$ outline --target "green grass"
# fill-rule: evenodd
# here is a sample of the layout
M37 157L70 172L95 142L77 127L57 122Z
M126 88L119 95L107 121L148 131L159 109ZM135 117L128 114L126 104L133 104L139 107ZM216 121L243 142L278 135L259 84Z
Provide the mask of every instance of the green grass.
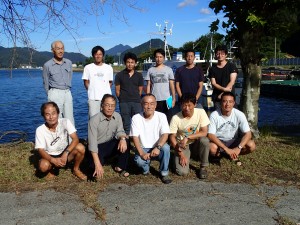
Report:
M34 147L33 143L24 143L14 146L0 146L0 192L17 192L39 190L53 189L57 191L66 192L70 191L79 195L83 203L88 207L93 208L98 218L105 219L105 214L101 206L97 201L98 194L108 185L112 183L123 183L128 185L132 185L141 183L154 184L161 184L157 171L158 169L158 162L153 162L151 170L152 175L145 177L139 174L137 169L133 164L132 160L130 161L129 170L132 175L128 178L121 178L118 174L114 172L111 165L106 165L104 179L97 182L82 182L72 175L71 169L61 169L58 177L51 181L47 181L36 172L36 166L38 162L37 152L33 149ZM239 157L242 162L241 168L230 161L224 158L221 161L220 165L211 164L209 167L209 174L207 182L244 183L254 185L265 184L269 185L292 186L300 188L300 137L277 136L272 134L272 130L262 133L261 139L256 140L257 145L257 149L254 153ZM180 177L172 172L170 175L174 182L184 182L188 179L193 180L197 180L196 171L200 167L197 161L191 160L191 173L186 177ZM285 218L278 218L282 224L289 224ZM85 172L86 163L84 161L83 169Z

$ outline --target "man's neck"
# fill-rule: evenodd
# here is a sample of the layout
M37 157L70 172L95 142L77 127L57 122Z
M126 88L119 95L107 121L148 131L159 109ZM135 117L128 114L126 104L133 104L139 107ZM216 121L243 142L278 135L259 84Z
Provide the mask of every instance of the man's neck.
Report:
M59 64L62 64L63 62L63 58L55 58L54 56L54 61Z
M187 69L191 69L195 67L195 66L194 62L193 64L186 64L186 67Z
M54 124L55 125L50 125L47 123L45 123L46 127L51 131L56 131L56 126L57 128L58 123Z
M222 68L227 64L227 60L220 60L219 62L218 60L217 66L221 68Z
M100 66L104 63L102 62L94 62L95 65Z
M221 109L221 112L223 116L229 117L231 114L232 110L227 112L226 112Z
M148 115L144 113L143 114L144 118L148 120L152 118L154 115L154 113L149 115Z
M134 70L130 70L126 69L126 70L131 77L134 73Z

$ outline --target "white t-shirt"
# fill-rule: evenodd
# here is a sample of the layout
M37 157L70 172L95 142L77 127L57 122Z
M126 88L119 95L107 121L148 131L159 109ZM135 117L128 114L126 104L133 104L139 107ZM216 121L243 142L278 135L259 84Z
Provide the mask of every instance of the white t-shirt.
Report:
M35 149L43 149L50 155L60 155L66 148L69 144L69 135L75 132L76 132L76 130L74 126L70 121L69 119L65 118L61 118L59 119L58 120L58 124L55 132L50 131L46 126L45 124L44 124L40 126L36 129L35 144Z
M230 116L223 116L219 108L218 110L217 110L211 113L210 118L210 123L209 127L208 132L217 136L217 138L223 141L227 141L236 139L238 136L238 132L239 130L244 133L250 131L250 128L247 120L243 112L240 111L234 108L233 108L231 113Z
M178 142L184 138L186 136L200 132L200 128L209 125L210 122L208 117L204 109L194 108L194 112L191 118L184 118L181 111L172 117L170 125L170 133L172 134L176 134L176 138ZM190 144L194 142L195 141L189 139L188 144Z
M113 81L113 70L111 66L107 64L104 63L100 66L97 65L93 63L92 63L85 66L84 69L82 77L83 80L89 80L88 95L88 99L91 100L97 100L101 101L104 94L111 94L110 81Z
M132 117L132 120L130 132L129 136L134 136L139 137L141 144L143 148L152 148L156 146L158 139L159 141L160 136L166 133L170 133L170 131L166 115L160 112L155 111L153 117L150 119L145 119L142 113L137 114Z

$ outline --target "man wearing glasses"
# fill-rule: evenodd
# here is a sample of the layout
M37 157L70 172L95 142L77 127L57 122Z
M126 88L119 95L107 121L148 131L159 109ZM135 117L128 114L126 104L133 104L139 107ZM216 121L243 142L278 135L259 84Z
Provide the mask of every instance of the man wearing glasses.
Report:
M117 163L114 168L115 172L120 173L120 176L126 177L130 174L126 171L128 162L129 152L127 149L126 134L123 127L122 119L119 113L115 112L116 104L116 99L113 95L109 94L105 94L101 101L101 111L92 117L90 119L88 125L88 136L89 150L91 153L94 165L94 169L93 176L97 179L103 178L104 174L104 170L103 165L107 159L113 156L117 155Z
M234 108L235 102L235 95L231 92L224 92L221 97L221 108L211 113L210 118L210 123L208 131L208 137L210 140L210 154L213 156L219 157L224 155L228 157L233 161L235 161L240 167L241 163L238 158L240 154L241 155L247 154L253 152L256 148L255 143L251 138L252 136L250 128L247 120L244 113Z
M80 143L74 126L69 119L63 118L59 118L59 109L58 105L54 102L48 102L41 105L41 115L44 117L45 123L36 129L35 147L38 151L41 158L39 162L39 170L44 173L47 173L46 178L48 180L53 179L57 173L57 169L65 167L68 162L74 160L73 174L81 180L85 180L88 178L81 171L79 167L84 157L85 147Z
M64 54L64 44L60 41L54 41L51 45L51 49L54 55L54 57L50 60L45 63L43 69L43 80L44 88L48 97L48 101L52 101L56 103L60 110L60 117L68 118L72 123L75 127L75 124L73 114L73 102L72 95L70 90L72 81L72 63L69 59L63 58Z

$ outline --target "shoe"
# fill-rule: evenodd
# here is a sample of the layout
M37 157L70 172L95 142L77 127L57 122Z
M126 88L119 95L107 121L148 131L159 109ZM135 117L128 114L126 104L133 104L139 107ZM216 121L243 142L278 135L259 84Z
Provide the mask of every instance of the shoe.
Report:
M87 176L83 174L80 170L74 170L73 173L76 177L82 181L87 181Z
M201 167L200 169L199 176L200 179L206 179L208 175L208 173L205 167Z
M168 176L163 176L162 175L161 180L164 184L168 184L172 182L171 178L167 175Z
M47 181L51 181L52 180L56 177L53 171L49 171L47 175L45 177L46 182Z
M122 168L116 167L115 166L114 171L117 173L119 173L119 176L122 177L129 177L130 176L129 172L128 172L125 170L120 169Z

